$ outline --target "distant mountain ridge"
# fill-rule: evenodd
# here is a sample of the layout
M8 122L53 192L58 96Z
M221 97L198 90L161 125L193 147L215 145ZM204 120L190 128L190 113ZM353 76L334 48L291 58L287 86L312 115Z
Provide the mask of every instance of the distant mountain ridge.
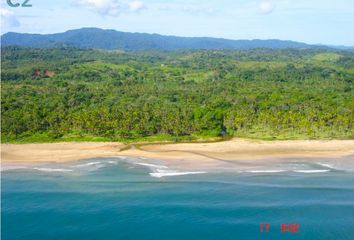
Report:
M266 48L272 48L276 49L291 48L299 49L304 48L337 48L332 46L316 45L312 45L299 42L278 40L274 39L270 40L232 40L219 38L201 37L187 37L165 36L157 34L136 33L122 32L114 30L107 30L96 28L81 28L83 29L70 30L63 33L49 34L31 34L10 32L1 36L1 46L7 46L14 45L26 47L41 48L57 47L68 46L82 48L109 49L136 50L168 50L191 49L243 49ZM344 49L339 47L336 49Z

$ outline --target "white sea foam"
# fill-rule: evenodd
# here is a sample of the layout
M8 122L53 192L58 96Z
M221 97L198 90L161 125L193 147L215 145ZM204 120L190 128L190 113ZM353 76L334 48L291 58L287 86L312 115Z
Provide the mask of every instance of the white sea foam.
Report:
M167 170L161 169L157 169L154 171L161 173L175 172L177 171L174 170Z
M319 173L328 172L331 170L294 170L294 172L303 173Z
M108 161L108 163L113 164L119 164L115 161Z
M322 163L317 163L318 165L332 169L336 169L333 165Z
M244 171L242 172L253 173L276 173L285 172L288 170L246 170L248 171Z
M101 162L88 162L90 163L81 164L73 166L74 167L84 167L96 165L101 164Z
M45 172L71 172L74 170L68 169L61 169L49 168L45 168L35 167L37 168L32 168L32 169Z
M201 174L208 173L203 171L193 172L186 172L170 171L166 172L168 171L165 172L158 172L150 173L149 172L150 176L158 178L164 177L177 176L187 175L196 174Z
M111 157L122 159L127 159L129 157L123 156L113 156Z
M148 167L160 169L166 169L169 167L162 165L158 165L146 163L134 163L134 164Z
M303 170L286 170L280 169L282 170L251 170L241 171L239 172L254 173L276 173L289 172L306 173L319 173L328 172L331 170L327 169L321 169Z
M1 166L1 167L0 171L4 171L15 170L22 169L26 169L29 167L23 166Z

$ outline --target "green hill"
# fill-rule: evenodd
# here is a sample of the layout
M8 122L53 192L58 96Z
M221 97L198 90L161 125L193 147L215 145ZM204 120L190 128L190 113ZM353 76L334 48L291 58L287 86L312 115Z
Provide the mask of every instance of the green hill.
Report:
M329 48L325 46L320 46L310 45L303 43L291 41L271 40L232 40L216 38L198 37L186 37L166 36L155 34L121 32L113 30L106 30L95 28L84 28L82 29L70 30L64 33L50 34L43 35L39 34L7 33L1 36L1 40L2 46L8 46L13 45L38 48L63 47L67 46L87 49L111 49L134 50L167 50L190 49L243 49L266 48L282 49L285 48Z

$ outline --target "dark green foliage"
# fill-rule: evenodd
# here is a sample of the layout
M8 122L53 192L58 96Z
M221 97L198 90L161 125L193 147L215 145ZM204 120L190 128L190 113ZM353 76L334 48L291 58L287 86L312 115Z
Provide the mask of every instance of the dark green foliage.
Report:
M42 49L30 49L14 47L2 48L2 141L48 141L74 139L79 140L113 140L134 139L152 136L160 136L176 138L185 138L227 136L251 137L267 139L326 138L353 138L354 110L354 78L353 53L344 51L335 52L320 50L272 50L262 49L243 51L200 50L196 51L160 52L135 52L87 50L68 48ZM55 75L48 76L47 72L51 72Z

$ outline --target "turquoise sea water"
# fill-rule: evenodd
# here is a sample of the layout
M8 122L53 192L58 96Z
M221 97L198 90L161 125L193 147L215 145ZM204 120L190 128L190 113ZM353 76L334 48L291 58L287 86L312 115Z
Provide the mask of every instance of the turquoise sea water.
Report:
M170 174L176 176L154 175L148 173L170 173L161 166L155 166L148 163L139 164L140 159L105 158L84 160L75 163L55 164L33 168L24 168L2 171L2 218L1 227L3 240L33 239L38 240L88 240L93 239L152 240L178 240L201 239L205 240L242 239L334 239L339 240L354 239L354 177L352 171L338 170L325 165L318 166L299 164L307 170L291 171L287 168L283 171L266 170L225 172L212 172L186 175ZM280 233L280 226L284 223L300 223L299 233ZM270 223L269 233L260 233L260 223Z

